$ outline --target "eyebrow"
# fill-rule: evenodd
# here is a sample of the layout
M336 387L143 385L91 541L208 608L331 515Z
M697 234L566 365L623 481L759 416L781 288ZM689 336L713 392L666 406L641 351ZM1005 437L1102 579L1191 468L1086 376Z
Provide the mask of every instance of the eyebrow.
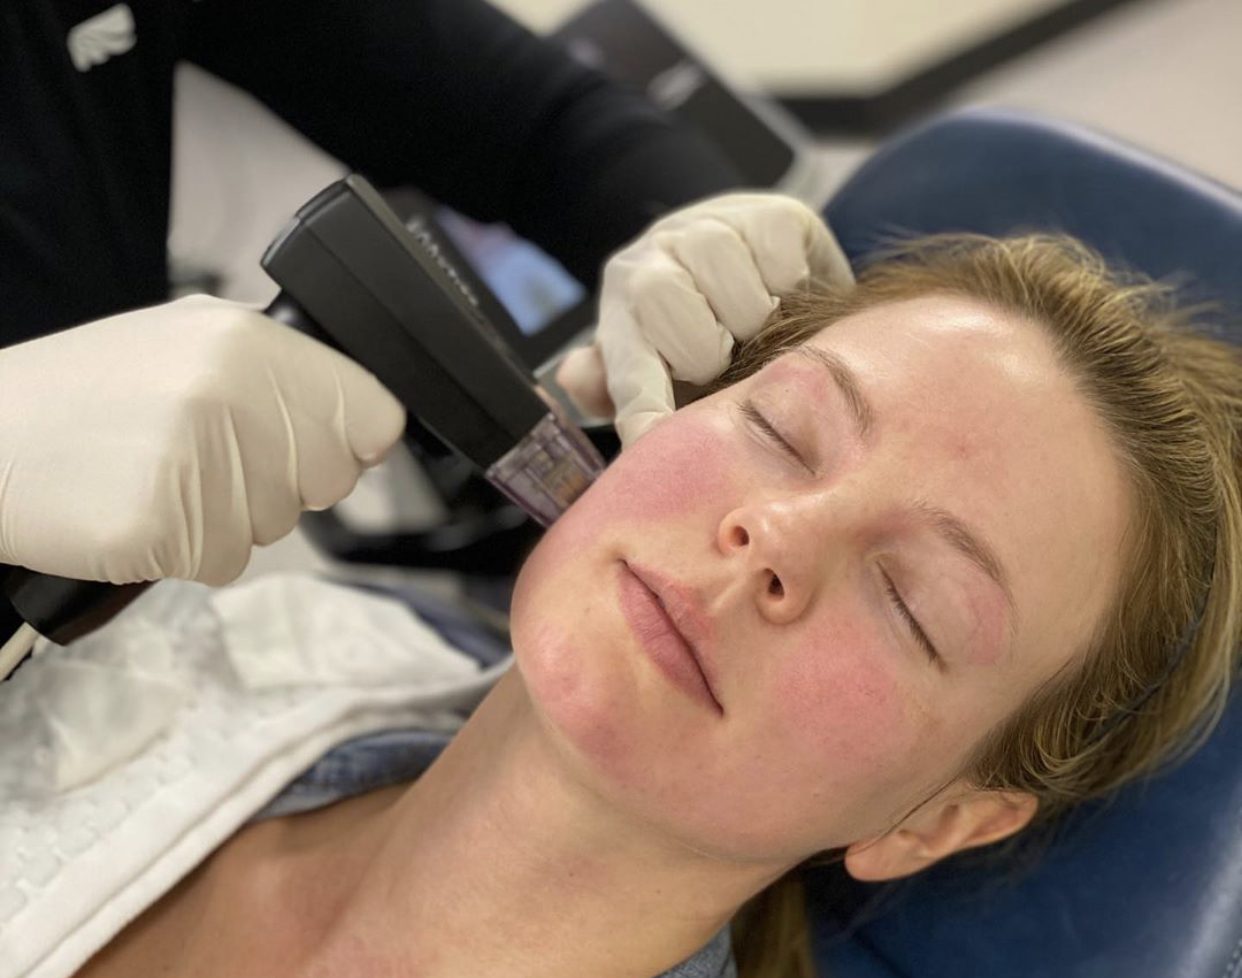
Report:
M973 530L957 516L939 507L920 500L915 503L915 509L943 539L984 572L1002 591L1007 601L1011 617L1016 617L1016 608L1008 575L995 550L983 535ZM840 390L854 419L861 439L867 440L875 424L875 412L871 403L863 392L854 372L837 354L822 348L804 344L797 348L794 352L824 367Z
M827 350L805 344L792 351L814 362L825 368L840 390L853 417L861 440L868 441L875 422L875 413L871 404L862 391L855 374L847 364L836 354Z
M928 522L939 535L991 578L1003 592L1008 605L1011 617L1016 617L1016 609L1008 575L1003 564L985 537L974 531L960 519L951 513L919 499L914 505L915 510Z

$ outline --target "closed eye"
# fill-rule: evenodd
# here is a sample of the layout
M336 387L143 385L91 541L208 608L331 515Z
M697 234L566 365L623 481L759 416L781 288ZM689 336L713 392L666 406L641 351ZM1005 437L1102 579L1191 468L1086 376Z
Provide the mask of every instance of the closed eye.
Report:
M748 421L785 454L809 472L814 474L814 470L803 458L796 448L792 446L757 408L752 401L748 399L741 404L741 411Z
M898 612L905 621L916 640L927 654L930 661L934 664L939 666L943 661L941 657L921 626L901 597L890 577L882 571L887 591L890 598Z

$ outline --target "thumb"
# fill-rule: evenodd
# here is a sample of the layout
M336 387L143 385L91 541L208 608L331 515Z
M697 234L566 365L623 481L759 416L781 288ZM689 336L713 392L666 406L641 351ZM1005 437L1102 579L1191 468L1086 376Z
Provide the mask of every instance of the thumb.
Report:
M383 460L404 432L406 421L405 407L372 373L348 358L331 351L341 359L337 369L337 377L341 387L341 397L345 410L345 433L350 449L357 460L365 466L375 465Z

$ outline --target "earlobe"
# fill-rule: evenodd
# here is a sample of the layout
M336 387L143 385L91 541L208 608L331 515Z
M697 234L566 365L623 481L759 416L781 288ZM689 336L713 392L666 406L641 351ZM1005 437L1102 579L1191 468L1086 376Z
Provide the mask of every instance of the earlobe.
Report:
M911 875L956 852L987 845L1012 835L1027 825L1033 817L1038 807L1036 798L1028 793L969 789L965 794L935 802L909 816L897 827L882 835L859 841L848 847L844 861L849 874L860 881L881 881Z

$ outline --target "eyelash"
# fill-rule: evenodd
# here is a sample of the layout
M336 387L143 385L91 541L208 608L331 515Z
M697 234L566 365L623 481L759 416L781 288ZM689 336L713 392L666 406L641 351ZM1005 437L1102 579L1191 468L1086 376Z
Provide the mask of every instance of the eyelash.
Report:
M806 470L813 473L812 469L798 452L757 408L752 401L746 400L741 404L741 409L747 420L784 453Z
M916 640L927 654L930 661L937 665L942 661L940 656L917 620L904 602L888 574L882 572L888 594L897 611L906 622Z
M889 597L898 612L904 620L915 638L933 664L940 665L941 657L917 620L904 602L888 574L882 572ZM741 404L741 409L747 420L784 453L805 468L810 469L799 453L780 433L756 407L752 401L746 400Z

